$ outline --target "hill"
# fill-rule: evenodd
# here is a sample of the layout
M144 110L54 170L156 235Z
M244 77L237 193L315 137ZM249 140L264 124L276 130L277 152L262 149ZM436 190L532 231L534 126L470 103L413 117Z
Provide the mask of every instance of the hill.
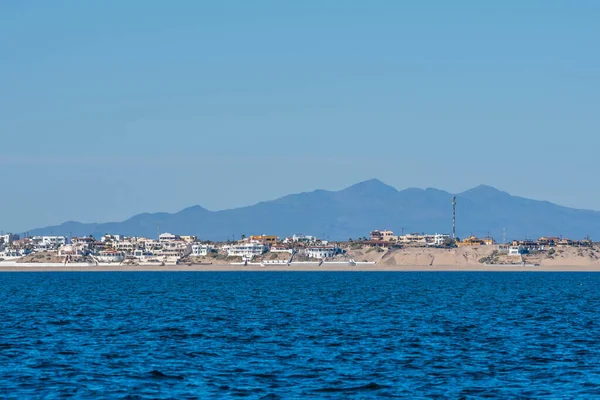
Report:
M302 233L337 240L367 236L372 229L391 229L398 233L409 232L450 233L452 217L452 197L457 196L457 233L460 238L472 234L480 236L489 234L501 240L504 228L508 238L536 238L543 235L582 238L589 235L593 238L600 238L600 212L568 208L547 202L527 199L515 196L488 186L482 185L455 195L442 190L409 188L401 191L374 179L360 183L339 191L316 190L312 192L289 195L272 201L262 202L251 206L221 211L210 211L196 205L172 214L168 213L139 214L123 222L97 223L67 222L61 225L31 230L31 235L54 234L80 236L93 234L96 238L109 232L126 235L156 237L157 230L197 236L204 239L217 240L238 239L241 235L272 234L282 237Z

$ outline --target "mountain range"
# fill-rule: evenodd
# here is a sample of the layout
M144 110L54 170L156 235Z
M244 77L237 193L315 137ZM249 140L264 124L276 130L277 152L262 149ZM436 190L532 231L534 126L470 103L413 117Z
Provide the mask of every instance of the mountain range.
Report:
M462 237L473 234L479 236L492 235L499 241L505 234L507 238L536 238L540 236L562 236L576 239L589 236L593 239L600 236L600 212L574 209L546 202L517 197L489 186L481 185L461 193L455 194L440 190L411 188L400 191L374 178L338 191L317 190L310 192L295 194L245 207L219 211L210 211L200 206L193 206L174 213L145 213L136 215L122 222L92 223L66 222L60 225L30 230L31 235L100 236L109 233L136 236L157 237L157 230L185 235L195 235L202 239L217 240L239 239L241 235L276 235L282 237L298 234L312 235L333 240L342 240L368 236L370 231L376 229L392 229L398 234L402 232L452 233L452 198L457 197L457 236Z

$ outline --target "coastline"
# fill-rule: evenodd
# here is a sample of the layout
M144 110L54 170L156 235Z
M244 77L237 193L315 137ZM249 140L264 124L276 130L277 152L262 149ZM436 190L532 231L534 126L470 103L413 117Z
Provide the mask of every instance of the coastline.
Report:
M355 266L341 265L319 266L272 266L215 264L211 265L183 265L161 266L148 265L126 266L45 266L41 264L37 266L4 266L0 265L0 272L600 272L600 265L560 266L556 265L528 266L518 265L512 266L498 265L399 265L359 265Z

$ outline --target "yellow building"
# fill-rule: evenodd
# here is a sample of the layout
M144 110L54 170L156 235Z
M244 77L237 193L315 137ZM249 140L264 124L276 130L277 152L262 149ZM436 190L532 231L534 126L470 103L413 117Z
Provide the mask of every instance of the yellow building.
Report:
M456 243L457 247L478 246L485 245L485 241L482 239L480 239L473 235L469 236L471 237L466 238L463 240Z
M197 237L195 236L181 236L181 240L185 241L187 243L193 243L197 241Z
M255 236L250 236L249 239L252 242L259 242L265 244L270 244L268 245L276 244L278 241L278 237L274 236L260 235L253 235Z

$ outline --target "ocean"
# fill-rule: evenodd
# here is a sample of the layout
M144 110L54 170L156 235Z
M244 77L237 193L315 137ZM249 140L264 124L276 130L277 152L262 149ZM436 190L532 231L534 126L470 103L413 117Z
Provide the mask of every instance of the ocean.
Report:
M600 397L600 273L527 273L399 272L395 273L317 272L124 272L66 273L0 273L0 398L216 398L285 399L394 398L566 398Z

